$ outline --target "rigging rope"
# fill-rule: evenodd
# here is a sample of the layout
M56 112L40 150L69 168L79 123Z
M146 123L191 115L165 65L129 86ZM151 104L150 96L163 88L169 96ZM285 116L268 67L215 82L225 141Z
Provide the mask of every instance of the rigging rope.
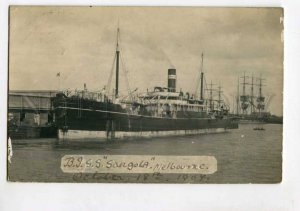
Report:
M107 95L111 94L109 93L110 91L111 83L114 70L114 66L116 58L116 54L115 54L114 58L110 72L109 78L108 81L105 92L106 96Z
M125 74L125 78L128 94L129 96L131 101L133 100L132 95L129 84L128 75L127 77L127 72L126 68L125 63L123 60L123 56L121 54L120 58L121 58L122 69L124 69Z
M124 53L120 54L120 55L121 60L122 68L125 74L125 78L127 89L128 95L131 101L133 100L132 93L130 87L127 73L128 73L127 69L126 68L125 60L126 60L125 56L123 56L125 51L123 50L123 46L121 45L119 45L120 51ZM122 42L121 37L121 33L119 29L119 35L118 37L121 44Z
M198 97L198 92L201 78L201 71L200 74L197 75L196 84L196 88L194 94L195 98Z
M206 78L204 75L204 88L205 86L204 90L203 94L204 94L203 98L205 99L205 94L206 96L205 92L206 93L208 89L207 87Z
M116 52L114 52L114 57L112 65L110 72L109 78L108 81L105 92L106 95L110 95L110 91L112 79L114 70L114 66L116 61ZM116 50L118 49L119 32L119 26L118 28L118 32L116 36L115 42ZM115 94L112 92L113 93L112 96Z

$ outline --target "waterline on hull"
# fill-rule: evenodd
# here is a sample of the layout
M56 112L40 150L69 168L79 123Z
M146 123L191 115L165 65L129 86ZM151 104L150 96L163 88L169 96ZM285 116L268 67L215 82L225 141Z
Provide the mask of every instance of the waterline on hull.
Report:
M60 128L58 134L58 139L64 141L64 140L73 141L96 140L102 142L104 142L111 139L118 139L137 138L141 137L146 138L159 137L176 136L193 135L202 134L223 133L227 131L229 131L224 128L210 128L206 129L183 130L160 131L140 131L136 132L116 131L112 133L110 133L108 135L106 131L98 131L76 130L68 130L67 132L63 132Z

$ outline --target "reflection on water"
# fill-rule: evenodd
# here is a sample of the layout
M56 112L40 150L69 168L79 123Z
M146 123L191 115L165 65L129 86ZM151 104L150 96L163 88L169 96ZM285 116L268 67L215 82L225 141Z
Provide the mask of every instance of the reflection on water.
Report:
M282 163L282 125L274 125L270 124L263 127L267 130L261 131L253 130L254 125L246 125L240 125L239 130L233 130L227 133L176 137L143 139L135 140L119 141L107 143L87 142L60 142L55 139L49 139L27 140L17 142L13 140L13 153L12 164L9 166L8 173L10 181L39 182L127 182L170 182L221 183L275 183L281 181ZM88 175L85 180L78 179L78 175L63 173L60 168L60 159L67 154L102 154L131 155L210 155L215 156L218 162L218 171L204 179L198 174L199 179L183 180L177 180L182 175L167 175L164 179L156 180L154 179L142 180L129 179L139 175L125 175L126 179L120 180L115 180L110 176L106 177L102 175L95 180Z

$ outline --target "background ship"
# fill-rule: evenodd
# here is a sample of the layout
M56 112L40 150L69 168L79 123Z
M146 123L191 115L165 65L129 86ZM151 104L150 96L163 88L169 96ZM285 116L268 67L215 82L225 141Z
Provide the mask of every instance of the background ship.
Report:
M273 123L282 124L283 118L271 114L268 108L272 100L275 95L273 94L266 96L263 93L263 86L265 86L264 82L265 80L261 76L257 78L253 75L250 77L245 74L243 76L238 78L238 82L235 109L233 109L233 114L235 111L235 115L240 121L240 123L246 122L250 122ZM240 91L240 84L242 88Z
M210 93L209 99L204 99L204 87L203 54L201 70L199 77L200 90L193 94L188 93L178 92L176 88L176 69L172 68L168 69L168 87L155 86L153 90L143 93L137 93L130 90L128 85L128 96L123 96L119 95L119 80L120 62L123 66L119 43L119 28L117 34L116 52L114 60L115 68L115 87L112 94L108 93L111 88L107 87L100 92L89 92L85 83L83 90L71 92L70 91L58 93L52 100L55 123L58 129L58 135L59 139L103 138L105 139L138 136L147 136L147 137L206 133L223 131L232 128L237 128L238 126L234 119L228 117L228 108L221 99L220 94L218 100L214 100L212 94L213 88L207 89ZM109 79L109 87L111 81L114 69L112 69ZM199 97L196 96L199 91Z

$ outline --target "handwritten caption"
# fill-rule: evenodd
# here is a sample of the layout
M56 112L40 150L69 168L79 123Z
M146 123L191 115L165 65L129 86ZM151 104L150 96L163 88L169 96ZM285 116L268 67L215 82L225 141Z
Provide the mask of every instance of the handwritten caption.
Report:
M217 170L217 159L213 156L167 156L145 155L64 155L61 160L61 168L63 172L68 173L126 173L145 173L188 174L214 174Z
M78 182L118 182L125 183L132 182L143 183L145 182L156 183L207 183L210 179L210 175L206 174L164 174L157 172L155 173L149 174L145 173L141 174L125 174L103 173L74 173L72 176L73 181Z

